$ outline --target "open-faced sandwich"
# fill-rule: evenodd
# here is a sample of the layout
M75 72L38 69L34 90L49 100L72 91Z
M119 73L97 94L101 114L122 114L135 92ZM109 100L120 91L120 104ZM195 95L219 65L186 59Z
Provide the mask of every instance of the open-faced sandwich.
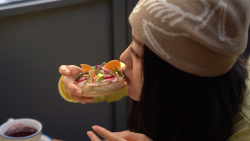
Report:
M123 71L122 71L124 64L117 60L113 60L107 63L103 62L101 65L97 65L92 67L88 65L84 64L81 64L81 65L83 72L79 74L78 74L74 80L74 82L83 92L82 96L89 97L94 97L106 95L114 93L122 89L126 86L126 82L124 82L123 77Z

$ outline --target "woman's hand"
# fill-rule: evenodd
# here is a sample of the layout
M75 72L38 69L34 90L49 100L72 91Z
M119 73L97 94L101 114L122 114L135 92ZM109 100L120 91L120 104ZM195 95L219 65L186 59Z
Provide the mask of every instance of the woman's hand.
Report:
M80 67L72 65L66 66L68 65L63 65L59 67L59 70L60 74L64 75L64 79L63 77L62 81L65 87L66 91L69 95L74 101L77 101L83 104L87 103L85 102L89 102L93 101L93 98L91 97L82 97L82 91L73 83L75 76L81 72L82 72L82 69Z
M130 131L116 132L113 133L109 131L102 127L98 126L92 126L93 130L97 132L98 134L104 138L109 141L153 141L145 135L143 134L131 132ZM97 137L99 136L96 136L94 132L90 131L86 132L91 140L92 141L102 141Z

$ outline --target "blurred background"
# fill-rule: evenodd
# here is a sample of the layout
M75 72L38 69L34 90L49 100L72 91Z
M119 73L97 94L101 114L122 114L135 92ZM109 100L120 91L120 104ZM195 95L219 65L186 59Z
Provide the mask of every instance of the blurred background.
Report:
M29 0L0 0L0 4L2 5L7 4L12 4L16 2L24 2Z
M131 38L131 30L128 21L128 16L138 1L136 0L72 0L68 1L54 0L0 0L0 86L0 124L4 123L8 118L33 118L41 121L44 127L43 133L51 137L68 141L81 141L90 140L85 133L94 125L100 125L112 131L121 131L126 129L125 125L127 113L127 102L128 98L124 98L120 101L111 103L104 102L96 104L88 104L84 105L66 102L59 94L58 89L58 81L61 75L58 72L59 65L68 65L73 64L78 66L82 63L86 63L92 65L100 64L105 61L113 59L118 59L123 50L130 44ZM243 55L247 58L249 54L249 47Z

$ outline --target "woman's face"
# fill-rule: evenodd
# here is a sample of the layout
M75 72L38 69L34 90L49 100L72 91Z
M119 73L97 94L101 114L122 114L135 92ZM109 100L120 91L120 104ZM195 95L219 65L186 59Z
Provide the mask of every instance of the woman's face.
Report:
M124 69L124 72L127 78L127 87L129 97L136 101L140 101L141 90L142 88L143 80L141 72L142 69L140 68L142 67L141 60L142 52L144 43L140 38L135 32L132 28L132 35L133 39L132 42L126 50L122 53L120 57L120 61L124 63L126 65Z

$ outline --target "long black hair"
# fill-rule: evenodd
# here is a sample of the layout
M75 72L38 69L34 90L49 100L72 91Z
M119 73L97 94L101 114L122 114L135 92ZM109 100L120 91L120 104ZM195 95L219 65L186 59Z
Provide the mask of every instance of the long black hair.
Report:
M132 100L127 125L129 130L135 132L144 134L155 141L207 141L224 141L229 138L233 125L232 121L234 116L241 111L241 109L246 97L246 84L245 80L248 76L248 72L240 60L239 58L230 71L222 75L214 77L201 77L184 72L172 66L153 53L148 47L144 46L142 60L142 72L144 79L141 95L141 98L139 102Z

